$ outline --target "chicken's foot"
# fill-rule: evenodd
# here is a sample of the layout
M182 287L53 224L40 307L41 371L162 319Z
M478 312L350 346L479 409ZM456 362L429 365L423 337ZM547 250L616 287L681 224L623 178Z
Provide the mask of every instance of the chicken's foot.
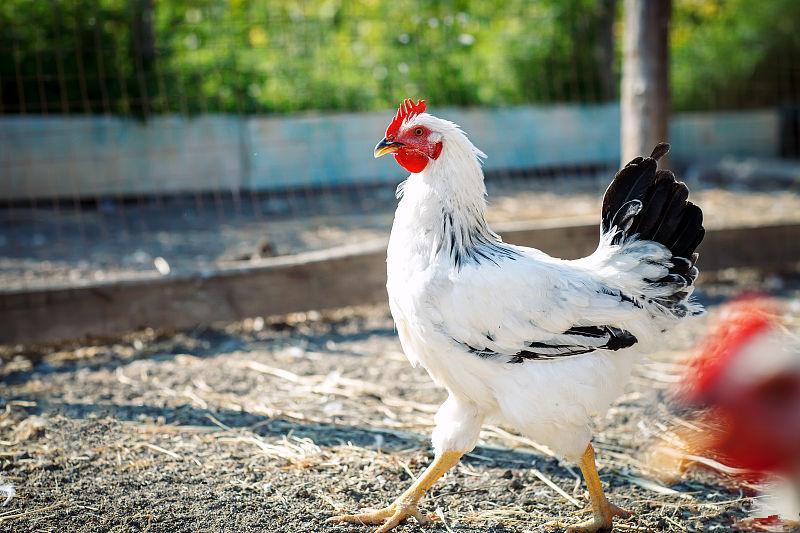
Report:
M426 516L419 512L417 505L420 500L436 481L442 477L445 473L458 463L463 454L455 451L449 451L437 456L432 463L408 490L407 490L391 504L383 509L354 514L334 516L326 521L330 523L339 523L344 522L377 525L381 525L374 533L384 533L394 528L409 517L414 517L419 523L424 525L430 521L433 517Z
M596 466L595 455L592 445L589 443L581 460L580 467L588 489L592 506L593 518L589 520L567 528L567 533L593 533L612 530L614 517L628 518L633 514L609 502L605 496Z

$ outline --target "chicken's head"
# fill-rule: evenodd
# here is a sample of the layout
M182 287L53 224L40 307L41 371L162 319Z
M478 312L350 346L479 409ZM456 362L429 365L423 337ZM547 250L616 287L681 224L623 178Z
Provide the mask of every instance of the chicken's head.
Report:
M376 158L391 152L399 164L411 173L418 173L423 171L430 161L438 159L443 149L442 135L438 132L434 131L426 124L424 112L426 108L425 101L420 99L415 105L412 99L406 99L400 106L394 118L387 128L384 139L376 145L374 152Z
M712 332L702 345L685 382L684 401L690 405L708 409L707 418L719 430L713 432L707 445L733 465L761 472L788 472L800 468L800 350L795 339L786 333L777 320L777 311L771 301L749 298L729 306Z

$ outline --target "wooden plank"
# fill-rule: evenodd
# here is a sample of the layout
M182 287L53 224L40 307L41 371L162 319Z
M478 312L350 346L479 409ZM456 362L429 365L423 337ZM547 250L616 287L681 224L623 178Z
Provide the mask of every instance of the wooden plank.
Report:
M707 231L706 235L698 250L701 255L699 262L699 269L709 271L747 267L765 270L778 270L790 267L794 268L800 260L800 224L796 223L734 227L713 228Z
M45 342L91 336L111 336L144 327L178 329L219 321L231 321L246 317L279 314L302 310L331 308L385 300L385 243L379 242L363 246L345 247L324 251L268 260L259 265L228 269L209 275L153 278L89 284L78 287L57 287L40 290L7 292L0 297L0 343Z
M701 271L714 271L730 268L756 268L766 270L780 269L800 263L800 223L780 223L776 224L708 228L704 239L698 249L700 256L698 265ZM533 224L520 223L500 228L505 241L525 246L532 246L542 249L551 255L567 259L579 258L591 253L597 245L599 227L590 219L582 219L568 225L562 220Z
M47 342L91 336L112 336L143 327L178 329L216 322L314 309L323 309L385 301L385 240L328 250L268 259L243 267L229 268L206 275L146 278L26 291L8 291L0 293L0 343ZM800 224L780 224L709 229L701 248L700 268L707 271L736 267L780 269L800 262ZM596 247L599 229L593 218L499 225L497 229L507 242L540 248L557 257L574 258L588 254Z

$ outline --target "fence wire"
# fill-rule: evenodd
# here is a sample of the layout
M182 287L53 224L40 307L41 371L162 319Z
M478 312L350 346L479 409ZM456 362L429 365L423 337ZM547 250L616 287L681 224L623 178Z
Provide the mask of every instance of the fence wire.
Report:
M133 277L207 271L260 258L384 237L391 222L394 187L403 174L387 161L371 162L371 151L397 102L406 96L425 97L435 112L463 121L473 139L489 153L486 178L504 220L553 215L531 201L545 189L564 200L576 194L597 195L617 165L620 3L613 0L553 2L294 1L68 0L45 2L6 0L0 10L0 285L14 289ZM710 119L721 132L718 154L798 157L800 70L798 35L790 25L797 7L793 2L731 3L678 1L675 6L672 43L673 109L696 113L720 112ZM690 113L677 131L688 147L706 135ZM691 165L697 154L689 149L680 164Z

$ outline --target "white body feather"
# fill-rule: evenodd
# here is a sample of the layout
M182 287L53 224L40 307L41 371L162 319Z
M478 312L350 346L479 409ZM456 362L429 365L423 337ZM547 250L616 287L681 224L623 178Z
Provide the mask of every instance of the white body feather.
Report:
M499 244L484 222L485 190L479 152L456 125L422 113L413 121L441 134L444 148L440 157L418 174L412 174L398 191L402 196L395 217L387 255L389 303L404 351L413 365L423 365L435 382L448 390L449 398L437 414L433 442L436 452L451 450L466 451L474 448L482 422L489 417L509 424L527 436L571 460L578 460L591 438L590 417L604 413L612 401L622 393L635 361L654 339L679 319L657 305L635 302L620 297L621 291L646 296L659 290L643 281L666 275L670 251L652 241L630 241L620 246L603 239L594 255L573 262L555 259L535 249ZM531 342L549 342L558 346L568 328L593 325L618 327L632 333L638 341L633 347L614 351L600 349L581 355L510 363L508 357L483 357L470 351L470 347L512 354ZM488 238L482 257L462 258L460 254Z

